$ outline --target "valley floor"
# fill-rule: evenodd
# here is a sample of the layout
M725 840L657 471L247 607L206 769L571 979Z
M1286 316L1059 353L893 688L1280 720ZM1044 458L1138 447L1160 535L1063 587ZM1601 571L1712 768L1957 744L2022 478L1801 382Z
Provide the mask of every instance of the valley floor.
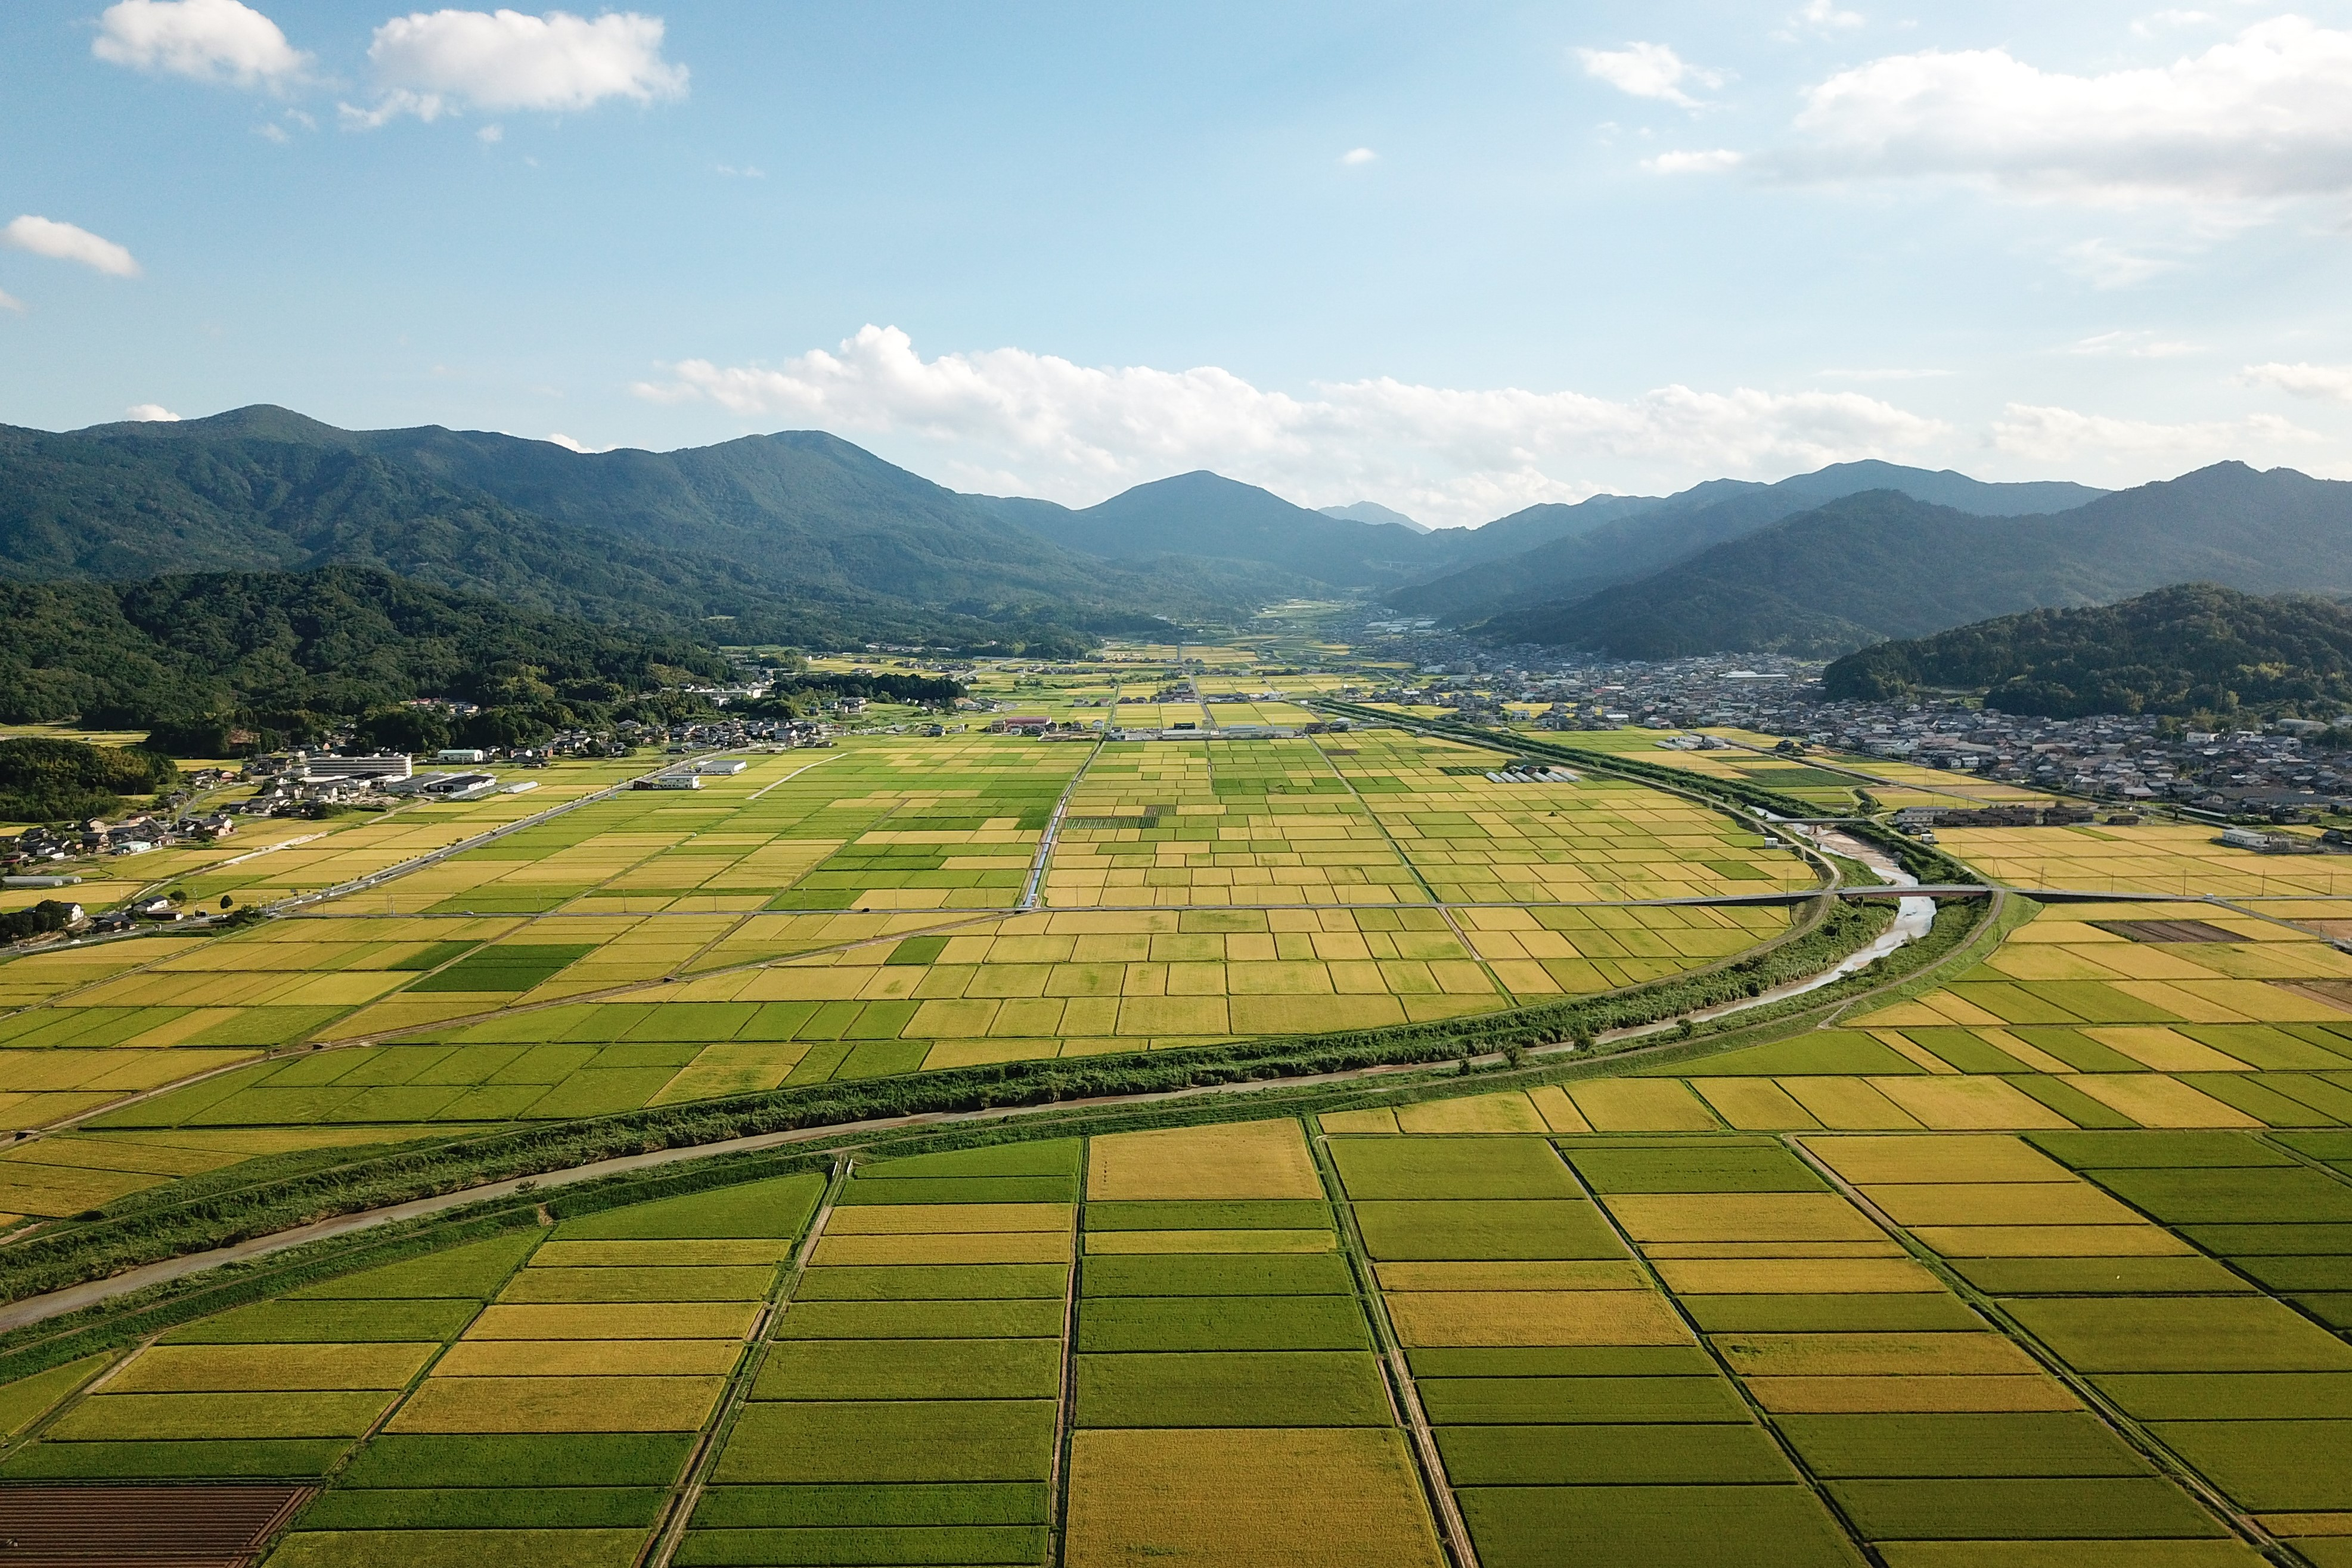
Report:
M0 1535L88 1552L102 1516L112 1562L185 1561L188 1521L206 1521L208 1561L285 1566L978 1563L1881 1564L1892 1568L2352 1563L2352 898L2186 829L2093 827L1951 831L1943 845L1994 883L2104 893L2105 901L2024 902L1918 980L1681 1046L1514 1060L1469 1082L1424 1071L834 1136L550 1189L353 1235L0 1335ZM0 964L0 1112L24 1134L0 1158L1 1271L247 1186L526 1129L563 1140L613 1117L788 1089L1475 1019L1697 973L1790 936L1829 867L1706 802L1595 769L1572 781L1498 779L1511 746L1366 728L1277 739L1042 742L992 735L879 736L766 756L693 793L618 790L625 764L551 770L544 794L415 809L255 854L225 847L151 869L199 901L278 902L399 871L236 935L98 944ZM1758 782L1853 801L1844 768L1651 750L1703 778L1807 772Z

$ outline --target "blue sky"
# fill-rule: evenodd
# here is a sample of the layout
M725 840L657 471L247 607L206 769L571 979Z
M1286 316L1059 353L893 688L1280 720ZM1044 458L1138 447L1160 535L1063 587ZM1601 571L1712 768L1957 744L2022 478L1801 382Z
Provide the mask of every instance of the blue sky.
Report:
M2155 5L1776 4L1008 5L698 2L604 13L407 13L380 0L13 0L0 29L0 421L47 428L273 401L352 428L433 423L659 449L780 428L826 428L955 486L1090 502L1140 480L1211 466L1315 506L1370 497L1438 523L1475 523L1534 501L1786 474L1868 455L2003 477L2138 483L2227 456L2352 477L2352 4Z

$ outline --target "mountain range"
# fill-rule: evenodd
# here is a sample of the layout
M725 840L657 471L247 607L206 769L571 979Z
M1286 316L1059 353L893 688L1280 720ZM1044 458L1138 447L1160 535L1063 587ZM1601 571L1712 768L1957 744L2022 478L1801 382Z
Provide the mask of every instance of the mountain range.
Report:
M2023 609L2097 602L2191 579L2253 591L2351 587L2352 486L2228 464L2117 494L2063 482L2006 485L1875 461L1841 464L1772 484L1715 479L1667 497L1606 496L1528 507L1478 528L1433 529L1371 502L1316 511L1205 470L1140 485L1092 507L957 493L823 432L786 432L673 452L580 453L552 443L442 428L348 432L271 405L200 420L103 425L61 434L0 426L0 580L129 581L166 574L360 568L539 611L715 642L838 646L878 640L1039 654L1077 650L1105 633L1237 620L1280 597L1363 597L1488 638L1638 657L1769 650L1823 656Z
M1696 552L1663 570L1578 596L1500 610L1476 627L1496 641L1589 648L1622 657L1656 659L1721 651L1832 657L1887 638L1914 638L1980 619L2039 608L2101 603L2170 584L2200 580L2254 593L2352 591L2352 485L2224 462L2172 480L2103 496L2083 506L2047 515L1980 516L1885 488L1844 497Z
M201 420L106 425L59 434L0 426L0 578L125 580L190 571L307 570L333 564L381 569L425 583L601 621L694 627L711 638L825 645L880 638L1022 647L1083 643L1085 634L1171 615L1227 616L1262 598L1261 572L1114 564L1077 557L964 497L823 433L789 433L668 454L626 451L591 455L496 434L440 429L349 433L266 404Z
M1854 494L1884 489L1974 516L2000 517L2061 511L2098 498L2106 492L2070 483L1987 484L1950 471L1929 471L1873 460L1840 464L1769 485L1727 480L1711 480L1665 497L1596 497L1572 506L1552 504L1529 507L1476 531L1505 530L1518 549L1391 594L1388 602L1403 612L1454 622L1475 620L1548 602L1570 601L1648 574L1714 546Z

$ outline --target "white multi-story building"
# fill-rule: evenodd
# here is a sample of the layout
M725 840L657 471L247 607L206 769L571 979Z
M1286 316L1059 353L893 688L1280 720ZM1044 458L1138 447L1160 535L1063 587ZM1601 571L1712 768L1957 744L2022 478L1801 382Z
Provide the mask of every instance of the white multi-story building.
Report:
M360 757L315 756L299 751L294 758L295 770L303 782L320 782L335 780L406 780L414 774L413 758L403 754L382 754Z

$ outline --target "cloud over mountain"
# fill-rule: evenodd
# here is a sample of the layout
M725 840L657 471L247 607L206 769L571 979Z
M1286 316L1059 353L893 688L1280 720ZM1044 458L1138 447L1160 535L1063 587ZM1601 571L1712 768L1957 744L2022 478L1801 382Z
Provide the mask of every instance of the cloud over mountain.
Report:
M896 435L936 451L968 487L993 484L1085 502L1137 481L1204 466L1320 503L1377 493L1434 520L1472 523L1541 500L1578 499L1596 489L1578 471L1603 458L1739 473L1784 472L1845 459L1913 452L1943 437L1946 426L1854 392L1707 392L1670 384L1621 401L1569 392L1445 389L1382 379L1315 384L1305 396L1260 388L1223 369L1096 368L1015 348L923 358L903 330L869 325L832 351L812 350L772 367L681 361L664 382L639 383L638 394L660 402L709 401L748 418L782 417L843 431Z

